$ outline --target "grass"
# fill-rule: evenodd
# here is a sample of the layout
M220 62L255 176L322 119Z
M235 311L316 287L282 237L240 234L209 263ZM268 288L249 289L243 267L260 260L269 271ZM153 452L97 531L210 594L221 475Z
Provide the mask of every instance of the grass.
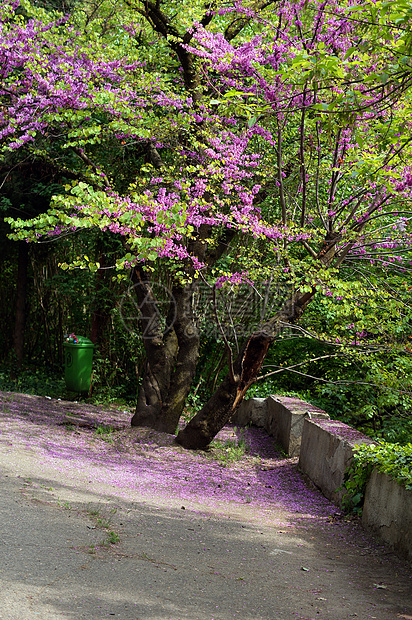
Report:
M98 516L100 512L100 509L98 508L88 507L87 510L88 514L92 516Z
M120 535L117 533L113 531L109 531L107 535L107 543L113 545L118 543L119 541L120 543Z
M63 371L59 373L52 372L40 367L29 366L20 370L15 378L10 378L10 367L3 365L0 368L0 389L4 391L19 392L29 394L59 398L65 397L67 393L63 376Z
M113 508L110 510L108 515L103 513L102 512L100 507L89 505L86 509L86 511L93 520L98 528L106 531L106 535L104 539L99 545L103 547L107 547L110 545L114 545L120 542L120 535L111 528L111 522L114 516L117 512L117 508ZM96 545L91 545L88 549L88 553L95 554L98 547Z
M248 451L248 445L245 438L245 433L244 429L238 430L235 426L233 430L235 437L224 440L224 441L216 439L211 442L210 447L213 458L225 464L232 462L239 461Z
M113 443L113 434L114 430L112 426L108 425L98 425L94 433L95 436L101 439L110 443Z
M65 509L66 510L71 510L72 508L72 507L69 501L63 501L59 498L57 498L57 505L61 508Z
M50 486L44 485L46 484L41 484L40 487L46 490L51 492L54 491L54 488Z
M10 413L11 409L10 405L14 403L14 397L12 394L4 398L3 407L3 413L7 414Z
M135 395L124 396L130 391L123 385L113 387L95 384L91 398L86 394L80 394L67 390L64 378L64 367L59 370L47 368L33 364L26 364L17 372L15 378L11 378L11 366L3 362L0 366L0 390L47 397L69 401L86 402L98 405L108 405L125 408L134 408ZM5 408L4 413L10 413Z

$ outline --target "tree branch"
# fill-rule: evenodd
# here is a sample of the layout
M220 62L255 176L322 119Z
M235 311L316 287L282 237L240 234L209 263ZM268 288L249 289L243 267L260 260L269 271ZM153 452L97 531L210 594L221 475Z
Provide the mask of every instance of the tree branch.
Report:
M78 147L72 147L72 149L82 160L87 165L92 168L93 171L101 177L106 188L110 189L111 187L106 175L96 166L84 152L83 150Z
M325 355L310 359L291 366L285 367L278 367L278 370L273 371L257 378L256 381L264 380L265 379L276 374L286 371L289 371L300 366L317 361L324 359L340 357L344 357L345 354L337 353L333 354Z
M299 149L300 167L300 173L302 185L302 194L301 209L300 224L302 228L304 226L306 211L306 191L307 187L306 178L306 171L304 150L305 126L305 115L306 111L305 107L306 97L306 84L303 93L303 97L300 127Z
M216 287L214 284L213 286L208 283L207 282L201 273L200 274L201 278L208 288L212 290L213 310L217 325L222 336L227 353L228 357L228 361L230 381L231 381L233 385L237 383L237 380L235 376L233 364L233 357L232 350L224 332L224 331L217 313L216 294Z
M279 185L279 196L281 207L282 217L282 221L283 225L287 225L287 213L282 174L282 147L281 145L282 137L280 128L278 128L277 135L277 145L276 149L277 167L277 178Z

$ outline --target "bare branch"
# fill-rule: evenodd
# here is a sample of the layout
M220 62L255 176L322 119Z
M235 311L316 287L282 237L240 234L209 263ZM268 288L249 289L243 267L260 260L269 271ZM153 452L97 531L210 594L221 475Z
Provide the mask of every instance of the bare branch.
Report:
M321 356L307 360L291 366L285 367L280 367L276 370L261 376L256 379L256 381L264 380L269 377L282 372L289 371L300 366L317 361L324 359L342 357L345 355L338 353L336 354L332 354Z
M302 192L301 209L300 224L303 228L305 222L306 208L306 193L307 189L306 176L306 171L304 150L305 130L305 115L306 111L305 107L306 97L306 84L303 93L303 97L301 117L300 128L299 156L300 162L300 173L302 185Z
M237 380L235 376L233 364L233 356L231 347L227 339L222 326L217 312L216 295L216 286L208 283L200 271L200 276L201 278L208 288L212 290L213 310L217 325L220 332L225 345L228 357L229 374L231 382L236 385Z
M82 160L85 163L92 168L93 171L101 177L106 188L111 188L110 184L106 176L90 159L84 152L83 150L78 147L72 147L72 149Z
M282 173L282 147L281 145L282 137L280 128L278 128L277 137L277 145L276 149L277 163L277 178L279 185L279 195L281 207L282 215L282 222L285 226L287 223L287 216L286 205Z
M215 284L212 288L213 302L213 306L214 314L218 327L223 339L228 356L229 373L230 377L232 383L235 384L236 382L233 365L233 356L231 348L229 343L227 339L222 326L217 312L216 297L216 288Z

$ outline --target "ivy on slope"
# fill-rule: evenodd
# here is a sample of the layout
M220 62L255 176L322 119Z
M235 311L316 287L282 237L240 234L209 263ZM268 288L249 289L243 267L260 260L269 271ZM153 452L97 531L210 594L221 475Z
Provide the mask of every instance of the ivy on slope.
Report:
M412 490L412 442L405 445L384 442L379 444L364 444L356 448L353 461L345 477L344 487L347 492L343 500L343 508L350 511L357 513L361 512L365 494L366 486L373 469L385 474L396 481L408 490Z
M357 448L354 458L356 468L362 468L366 466L371 465L379 471L386 474L406 487L406 489L412 490L412 443L402 445L395 443L386 443L378 444L363 445Z

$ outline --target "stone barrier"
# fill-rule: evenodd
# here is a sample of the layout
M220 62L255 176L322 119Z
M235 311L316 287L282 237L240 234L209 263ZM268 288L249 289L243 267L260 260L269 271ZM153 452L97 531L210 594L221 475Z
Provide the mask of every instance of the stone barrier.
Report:
M233 423L243 426L250 424L264 428L269 435L273 436L289 456L299 456L303 428L304 418L316 418L329 419L328 413L308 403L297 398L281 396L270 396L266 398L251 398L242 402L237 413L233 418Z
M362 525L373 532L386 542L397 552L412 563L412 491L407 489L383 473L374 469L367 484L362 517Z
M371 439L347 425L341 422L333 420L312 420L306 419L304 423L299 461L299 467L314 483L328 499L341 506L345 491L341 488L344 481L344 475L352 460L355 446L364 443L374 443Z
M235 414L232 418L232 422L240 426L247 426L252 424L258 427L262 427L267 431L267 398L250 398L246 400L243 400Z
M271 396L267 398L267 424L270 434L274 436L289 456L299 456L300 452L304 421L306 419L329 419L329 415L325 412L318 408L297 398L278 396L279 397Z
M299 467L329 499L340 507L346 491L342 488L345 474L351 463L356 445L374 443L371 439L342 422L331 420L305 420L304 424L299 462ZM401 556L412 562L412 492L380 472L374 469L367 484L361 524L387 543Z
M278 441L289 456L299 456L299 467L327 498L341 507L345 491L343 487L345 474L352 461L356 445L374 443L371 439L342 422L330 419L325 412L297 398L278 396L271 396L267 398L253 398L243 401L233 419L233 423L243 426L250 424L263 428ZM362 518L362 524L390 545L395 551L408 560L412 562L412 492L385 475L374 470L367 485Z

